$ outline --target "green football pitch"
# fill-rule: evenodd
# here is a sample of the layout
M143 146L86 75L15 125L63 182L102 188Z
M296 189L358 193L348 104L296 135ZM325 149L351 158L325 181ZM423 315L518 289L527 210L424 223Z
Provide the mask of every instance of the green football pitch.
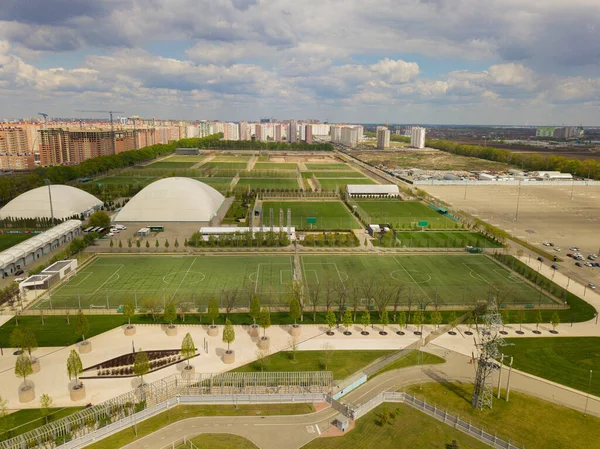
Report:
M332 229L360 229L360 225L342 203L338 201L291 201L275 202L269 201L262 204L264 224L269 225L269 220L270 214L269 209L273 208L274 218L274 226L278 226L279 220L279 210L283 208L284 214L284 222L287 215L287 209L291 208L292 225L298 229L317 229L321 230ZM307 223L307 218L316 218L316 223Z
M221 300L228 292L237 291L237 307L247 307L252 294L257 294L264 304L287 305L295 271L301 271L307 296L316 293L321 305L326 302L327 291L336 298L343 287L349 292L355 289L360 292L361 305L372 305L375 299L369 296L381 288L394 290L402 286L402 304L407 304L410 298L413 304L446 304L467 305L487 300L488 295L500 291L505 304L550 303L551 299L541 295L517 276L488 258L480 255L343 256L301 256L299 270L294 270L293 256L153 256L99 256L90 264L79 270L36 304L37 308L54 308L116 309L130 298L140 307L146 298L155 298L165 303L170 300L189 303L193 308L206 306L211 296Z
M455 228L456 223L449 218L444 216L430 208L422 202L414 201L398 201L394 200L380 201L370 201L356 201L356 203L370 218L370 223L386 223L397 229L405 227L416 227L419 221L428 221L431 228L438 229Z

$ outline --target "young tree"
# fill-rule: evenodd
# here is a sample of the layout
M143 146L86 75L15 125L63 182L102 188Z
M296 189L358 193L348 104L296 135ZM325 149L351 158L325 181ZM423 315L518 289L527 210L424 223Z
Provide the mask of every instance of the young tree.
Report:
M256 358L256 363L259 367L261 372L263 372L265 368L269 361L268 358L269 354L268 350L261 349L257 349L256 354L257 360Z
M366 332L367 328L370 325L371 321L370 312L367 308L363 313L362 317L361 318L361 323L363 326L364 331Z
M450 312L449 317L449 323L453 329L456 327L457 323L457 319L456 310L455 312L454 310Z
M473 312L468 312L467 316L465 320L465 324L468 325L469 329L471 328L474 323L474 319Z
M178 307L180 318L182 322L185 322L186 313L187 313L191 310L191 306L189 302L179 302Z
M256 326L256 320L259 318L261 309L260 300L256 294L252 296L250 303L249 315L253 320L253 325Z
M171 327L173 322L177 317L177 310L174 301L169 301L166 306L164 312L163 317L165 321L169 323Z
M134 374L140 376L141 383L143 384L143 375L147 374L150 369L150 365L147 353L140 348L136 354L134 361Z
M179 244L177 239L176 237L174 244L175 249L179 248L180 245Z
M334 347L330 344L325 342L322 346L320 361L322 368L326 371L328 370L328 366L334 354Z
M109 245L111 249L114 247L114 243L113 239L110 239L110 241Z
M121 250L123 247L123 245L121 240L119 240L118 246Z
M404 311L400 311L398 314L397 321L397 325L398 323L399 327L401 330L406 327L407 321L407 317L405 312Z
M131 319L135 314L135 304L133 300L129 299L130 300L127 300L123 306L123 314L128 320L128 326L131 326Z
M392 417L387 405L388 404L384 404L381 415L379 416L381 424L383 425L392 423Z
M148 250L150 248L150 244L148 240L147 240L145 245Z
M136 240L136 246L139 250L141 247L141 242L138 238L138 240Z
M159 242L157 238L155 241L155 245L156 251L157 251L160 245L159 246Z
M504 331L506 324L509 324L510 322L510 311L506 309L505 309L501 311L501 317Z
M75 329L76 335L82 335L82 341L85 341L85 334L89 332L89 324L87 318L83 313L81 309L79 309L76 316L75 321Z
M320 288L319 284L311 284L310 289L309 291L308 289L308 300L312 308L313 312L313 321L316 322L317 308L320 301L320 295L319 297Z
M94 227L106 227L110 226L110 219L109 215L105 212L101 211L98 211L92 214L91 214L89 218L88 225Z
M74 378L77 382L79 374L83 371L83 367L82 362L76 350L71 350L67 360L67 367L68 375L70 380Z
M187 365L189 368L189 359L195 356L196 352L196 348L190 333L187 333L182 341L181 350L182 357L187 361Z
M424 323L424 319L422 310L417 310L413 315L413 323L417 328L421 333L422 331L422 327Z
M331 333L331 330L335 327L337 323L337 319L335 314L332 310L328 310L326 314L326 321Z
M290 316L294 321L294 326L297 326L297 321L300 317L301 315L301 311L299 302L297 298L296 297L292 297L290 301L289 310Z
M42 394L40 398L40 412L41 416L45 418L46 425L47 423L48 425L48 415L50 414L50 410L53 404L53 399L47 394Z
M11 333L9 338L9 342L10 346L24 352L25 351L23 347L25 337L24 336L23 328L19 327L15 327Z
M219 310L219 305L217 299L213 297L209 301L207 314L210 320L211 318L212 322L212 325L214 328L215 324L215 320L219 318L220 315Z
M551 323L554 331L556 328L560 323L560 317L557 311L555 311L552 316L551 321Z
M539 308L536 313L535 319L536 323L536 330L540 329L539 328L540 322L541 324L543 320L541 311Z
M227 344L227 353L230 353L230 345L235 339L235 331L230 320L228 319L227 318L223 332L222 341Z
M385 328L389 325L389 318L387 309L383 309L381 313L381 317L382 331L385 332Z
M15 374L19 377L23 377L24 384L26 381L26 377L33 372L31 360L29 357L24 354L20 354L17 358L15 366Z
M271 325L270 311L269 307L263 307L260 314L259 321L259 326L264 329L263 338L266 338L266 329L270 327Z
M439 325L442 321L442 317L440 312L438 310L434 310L431 314L430 319L430 323L437 329Z
M342 321L343 324L346 329L346 332L348 332L350 327L353 323L352 314L350 310L351 309L346 309L343 316Z
M131 238L128 238L127 243L129 249L131 250L132 246L132 242Z
M7 405L8 401L1 396L0 397L0 435L2 435L9 431L13 428L13 424L14 418L7 412L9 411Z
M289 349L292 356L292 359L295 363L296 359L296 354L298 347L298 341L297 337L293 336L291 336L289 340L289 345L290 343Z
M519 310L517 313L517 322L518 322L520 327L519 328L520 332L522 329L522 324L525 319L526 315L524 310Z

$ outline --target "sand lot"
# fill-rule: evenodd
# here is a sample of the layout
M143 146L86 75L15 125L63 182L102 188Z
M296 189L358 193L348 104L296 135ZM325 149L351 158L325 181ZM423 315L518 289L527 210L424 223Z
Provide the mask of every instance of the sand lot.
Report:
M559 254L566 255L570 246L578 246L583 254L598 253L600 246L600 186L574 186L572 201L571 198L572 186L521 186L518 220L515 219L519 186L467 186L467 199L465 199L465 186L418 186L458 209L479 217L533 244L542 246L542 242L550 241L563 250Z

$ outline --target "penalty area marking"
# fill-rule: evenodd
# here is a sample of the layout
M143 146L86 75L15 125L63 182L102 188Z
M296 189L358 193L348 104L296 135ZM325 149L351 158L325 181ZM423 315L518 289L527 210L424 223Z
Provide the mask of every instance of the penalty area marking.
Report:
M492 270L504 278L506 278L510 283L517 284L523 283L524 281L516 275L512 273L506 273L506 271L498 269L496 269Z

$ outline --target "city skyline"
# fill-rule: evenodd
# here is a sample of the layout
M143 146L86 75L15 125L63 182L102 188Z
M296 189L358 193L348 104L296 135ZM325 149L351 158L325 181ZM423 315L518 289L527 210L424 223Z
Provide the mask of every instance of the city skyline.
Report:
M74 111L81 109L117 109L128 115L167 117L185 120L259 121L260 117L313 118L334 123L379 123L549 125L570 124L588 126L600 124L600 29L595 25L600 19L600 7L591 0L521 4L506 0L457 3L444 0L421 2L378 2L365 9L357 2L307 1L302 4L281 0L266 3L249 0L222 2L107 0L96 2L54 0L22 2L7 0L0 9L0 120L32 116L43 110L52 117L95 117Z

